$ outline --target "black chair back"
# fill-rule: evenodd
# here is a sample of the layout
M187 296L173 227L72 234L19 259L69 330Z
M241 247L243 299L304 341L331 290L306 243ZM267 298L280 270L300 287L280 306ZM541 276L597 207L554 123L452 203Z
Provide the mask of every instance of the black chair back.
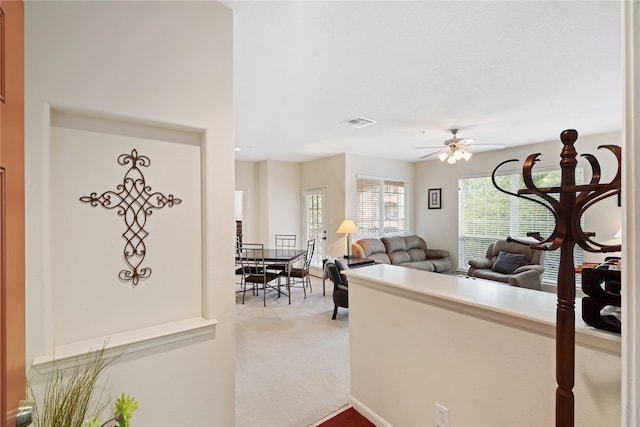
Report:
M340 271L336 264L330 261L325 264L325 270L329 278L334 284L333 296L334 308L332 319L336 318L338 307L348 308L348 283L347 279Z
M348 286L348 283L345 277L340 272L337 266L332 262L327 262L325 265L325 269L330 280L337 286L339 285Z

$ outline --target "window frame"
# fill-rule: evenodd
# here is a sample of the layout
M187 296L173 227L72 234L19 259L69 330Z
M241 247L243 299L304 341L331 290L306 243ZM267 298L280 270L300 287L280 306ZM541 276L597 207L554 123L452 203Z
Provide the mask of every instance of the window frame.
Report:
M479 179L486 179L491 180L491 174L475 174L477 175L460 176L458 180L458 270L464 272L469 269L467 257L484 256L484 253L467 255L469 251L465 251L465 241L470 237L464 234L465 228L465 208L463 186L462 182L466 180ZM553 272L557 272L559 261L559 250L545 252L545 272L542 279L542 284L557 287L557 275L553 276ZM533 202L511 196L500 192L491 185L496 192L497 197L509 198L509 210L508 221L502 221L509 224L509 235L526 239L527 237L520 234L514 235L514 223L518 225L521 221L512 214L520 212L520 208L514 210L514 206L521 202L528 203L534 206ZM509 191L516 192L520 188L516 185L523 178L520 170L505 170L496 175L496 179L507 176L511 177ZM533 175L552 172L561 174L561 170L558 166L553 167L540 167L533 171ZM574 251L574 263L579 264L584 260L584 250L576 245ZM484 238L488 243L507 236L488 236ZM576 172L582 175L582 182L586 180L584 167L577 167ZM584 226L584 217L580 219ZM483 246L485 251L489 243ZM543 230L530 230L534 232ZM496 222L501 221L497 217Z
M356 175L356 223L358 226L358 230L357 238L376 238L409 234L410 230L410 181L403 179L376 176ZM378 196L377 202L368 201L368 204L376 204L377 210L367 219L364 218L362 213L366 206L362 206L362 202L363 198L361 189L361 181L377 181L376 185ZM388 199L393 197L393 193L385 191L391 184L402 184L402 186L395 185L396 188L402 188L402 198L403 208L399 204L391 205L396 202ZM386 231L392 227L387 225L388 222L403 223L403 228L396 228L397 231ZM395 212L394 218L389 218L389 212ZM371 184L372 191L376 191ZM373 232L365 230L378 230ZM377 221L377 225L373 224Z

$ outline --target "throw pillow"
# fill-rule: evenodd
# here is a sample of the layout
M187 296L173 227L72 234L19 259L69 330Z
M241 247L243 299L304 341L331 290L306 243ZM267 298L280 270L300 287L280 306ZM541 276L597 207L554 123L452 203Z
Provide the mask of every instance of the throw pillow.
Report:
M524 260L524 254L517 254L500 251L498 257L498 258L492 268L492 270L499 273L508 274L513 274L516 269L523 264Z

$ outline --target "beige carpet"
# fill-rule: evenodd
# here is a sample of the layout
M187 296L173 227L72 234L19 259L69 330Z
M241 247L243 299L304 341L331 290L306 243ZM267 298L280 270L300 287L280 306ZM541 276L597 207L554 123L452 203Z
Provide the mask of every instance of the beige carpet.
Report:
M323 297L321 279L313 278L313 291L305 301L301 287L293 290L291 306L284 295L279 300L274 292L267 294L267 308L263 307L262 294L258 297L247 293L245 304L241 303L242 294L238 292L236 300L237 327L236 346L236 427L298 427L309 426L347 404L349 393L349 355L348 310L340 308L336 321L331 319L333 309L331 281L327 281L327 295Z

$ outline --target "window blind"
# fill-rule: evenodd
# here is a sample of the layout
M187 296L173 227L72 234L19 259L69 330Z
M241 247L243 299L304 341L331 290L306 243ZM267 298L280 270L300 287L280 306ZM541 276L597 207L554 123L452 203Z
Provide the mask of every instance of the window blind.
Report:
M406 192L406 183L401 181L395 181L372 178L357 178L357 194L356 219L359 231L358 237L378 237L388 235L401 235L407 233L406 212L407 207Z
M528 232L539 232L544 238L553 232L555 225L553 214L543 206L537 203L507 195L495 189L489 176L473 178L464 178L459 180L459 269L467 271L469 258L484 257L489 244L500 238L511 236L525 238ZM546 251L544 264L545 270L542 279L544 283L556 284L560 252L556 251ZM533 179L538 187L559 186L562 172L556 170L533 173ZM514 192L523 187L522 177L518 174L497 176L496 180L501 187ZM581 248L577 247L574 251L574 260L576 264L582 263L584 254ZM576 169L576 183L583 183L583 169Z

